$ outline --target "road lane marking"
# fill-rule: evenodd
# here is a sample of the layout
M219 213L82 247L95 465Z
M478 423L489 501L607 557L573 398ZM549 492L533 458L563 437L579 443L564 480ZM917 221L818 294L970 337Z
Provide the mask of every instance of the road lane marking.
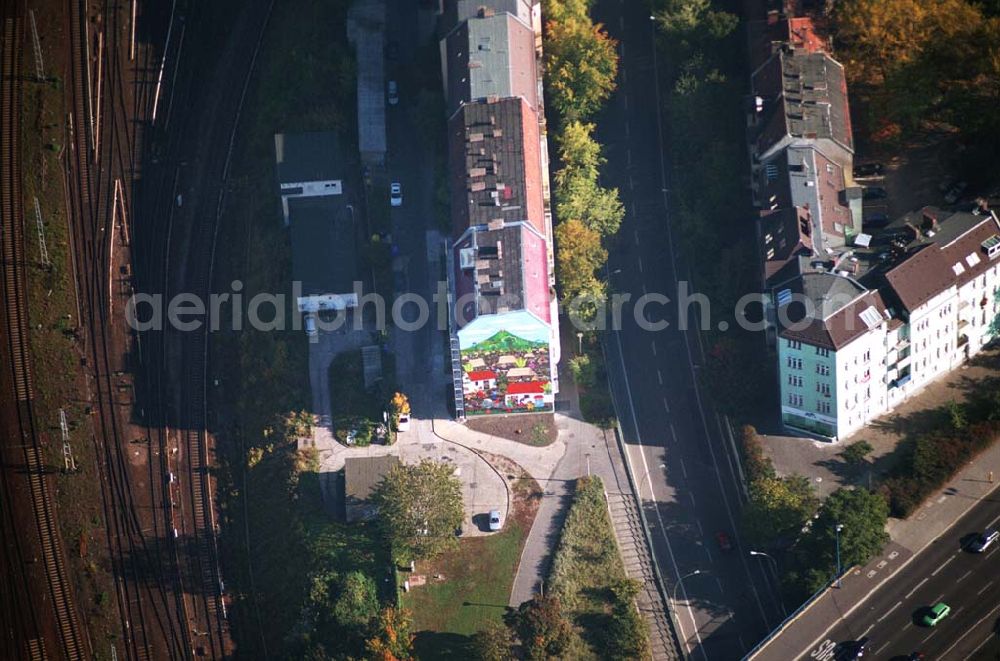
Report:
M693 493L689 491L688 494L692 503L692 507L697 507L695 497Z
M931 638L938 633L938 630L935 630L921 641L925 643Z
M651 341L651 347L653 355L656 356L657 354L657 350L655 341Z
M707 546L703 546L704 549L708 557L708 560L709 564L714 564L714 560L712 555L708 547Z
M942 593L935 598L930 601L929 603L934 604L938 603L945 597L944 593Z
M1000 603L988 613L980 619L973 625L967 628L965 632L941 655L943 658L947 657L948 653L959 644L964 637L974 630L983 622L994 615L997 610L1000 609ZM990 634L985 641L978 646L970 655L964 658L972 658L979 649L987 642L994 639L995 635L991 631Z
M673 423L670 423L670 429L673 440L676 445L677 442L677 438L675 430Z
M684 478L687 479L688 475L687 474L686 467L682 457L678 457L681 467Z
M662 374L660 370L657 370L657 378L658 376L659 385L663 386L663 379Z
M860 638L861 638L867 635L874 627L874 625L870 625L868 628L863 631L859 637Z
M725 592L722 585L721 581L716 575L715 579L721 595L725 596Z
M641 255L637 257L638 268L640 272L643 272L643 265Z
M878 656L880 652L888 646L891 642L892 641L888 641L885 643L875 651L875 655Z
M977 592L977 596L980 595L988 589L993 585L993 581L990 581L982 588Z
M904 598L907 599L922 586L929 580L929 578L925 578L919 582L910 592L906 594Z
M959 578L956 582L960 582L969 576L972 572L972 570L969 570Z
M953 555L947 560L939 566L932 572L931 576L935 576L943 569L954 560L956 556Z
M700 537L704 537L704 531L700 521L700 519L695 519L698 528L699 534Z
M897 601L893 606L880 617L875 622L881 622L887 617L897 608L902 604L902 601Z
M638 232L637 230L633 230L634 241L636 246L639 246L640 244Z
M663 399L663 403L665 410L669 415L670 412L670 408L668 403L665 397Z

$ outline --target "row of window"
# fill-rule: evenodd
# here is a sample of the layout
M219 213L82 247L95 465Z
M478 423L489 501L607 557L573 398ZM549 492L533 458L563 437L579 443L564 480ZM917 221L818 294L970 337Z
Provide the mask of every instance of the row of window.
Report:
M789 405L798 408L803 407L804 399L802 395L795 393L790 393L788 399ZM830 414L832 409L831 403L825 400L817 401L815 408L818 413L825 414Z
M802 350L802 341L788 340L787 343L788 348L792 350ZM828 357L830 354L830 349L824 348L813 346L816 355L823 357Z

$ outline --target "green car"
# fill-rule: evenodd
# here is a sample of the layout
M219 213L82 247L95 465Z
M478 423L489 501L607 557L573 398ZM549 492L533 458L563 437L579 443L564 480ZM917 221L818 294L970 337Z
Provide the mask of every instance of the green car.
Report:
M923 625L930 627L934 627L950 613L950 607L941 601L930 608L929 612L925 614L922 620Z

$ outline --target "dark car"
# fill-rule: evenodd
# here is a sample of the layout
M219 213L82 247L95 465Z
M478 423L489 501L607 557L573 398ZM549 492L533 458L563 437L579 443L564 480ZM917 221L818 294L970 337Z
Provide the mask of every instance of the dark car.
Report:
M888 214L883 212L872 212L863 216L863 226L865 227L880 228L886 226L890 221Z
M869 637L863 637L858 640L844 643L836 654L836 659L841 660L863 658L869 646L870 642Z
M888 197L888 193L885 188L876 186L867 186L863 188L863 199L867 200L884 199Z
M873 162L858 165L854 167L853 172L854 177L859 178L883 175L884 166L880 163Z
M720 550L724 552L728 552L732 550L732 543L727 533L722 531L716 532L716 541Z
M996 530L986 530L974 540L972 542L969 546L969 551L976 553L983 553L1000 538L1000 533Z

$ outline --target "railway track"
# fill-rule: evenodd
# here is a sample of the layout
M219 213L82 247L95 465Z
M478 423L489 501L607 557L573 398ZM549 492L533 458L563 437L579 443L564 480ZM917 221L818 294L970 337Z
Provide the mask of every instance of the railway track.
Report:
M124 306L114 301L132 292L130 242L125 239L125 215L129 215L132 186L137 177L138 153L146 149L142 129L151 112L150 79L152 51L148 46L135 50L135 63L130 65L129 21L129 5L105 1L97 19L89 15L86 0L70 0L74 114L85 118L73 139L75 147L70 169L75 173L75 225L79 278L84 285L97 403L95 450L101 461L100 469L108 544L113 556L118 608L122 621L126 659L187 658L193 654L182 601L183 585L174 547L165 438L146 423L145 467L132 465L128 457L138 450L126 429L135 401L122 401L120 377L138 365L136 339L126 328L122 314ZM88 66L91 53L97 54L96 75Z
M36 429L32 404L32 383L26 297L26 263L23 257L23 226L20 155L22 80L20 56L23 51L23 34L19 8L4 4L0 82L0 206L0 254L2 258L5 331L21 443L33 511L38 531L40 548L62 650L66 658L74 660L89 656L86 639L81 632L67 577L62 545L53 511L42 454L43 447ZM39 638L28 640L28 655L33 658L45 658L44 642Z

